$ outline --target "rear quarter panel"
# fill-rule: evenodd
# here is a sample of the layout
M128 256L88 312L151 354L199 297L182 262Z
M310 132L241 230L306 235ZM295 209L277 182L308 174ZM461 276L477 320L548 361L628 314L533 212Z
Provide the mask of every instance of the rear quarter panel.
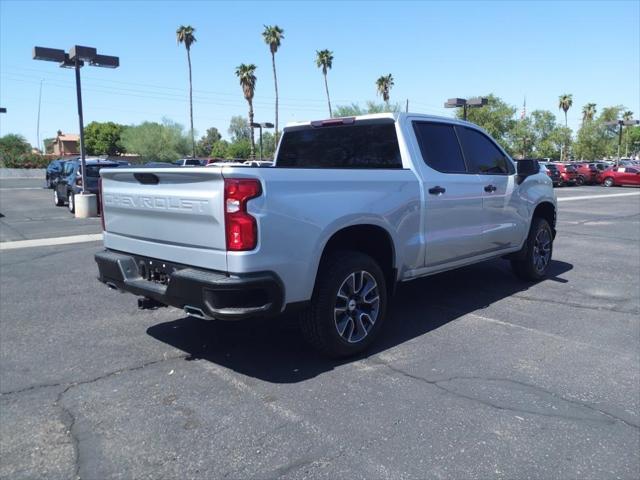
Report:
M246 168L228 167L221 170L225 178L262 178L263 195L248 202L248 211L257 218L259 230L259 243L256 250L248 252L227 252L228 272L274 271L285 283L286 303L308 300L311 296L322 251L333 234L348 226L365 224L383 227L393 239L396 258L395 263L400 275L403 270L416 267L420 260L420 193L418 181L414 173L407 169L385 170L333 169Z

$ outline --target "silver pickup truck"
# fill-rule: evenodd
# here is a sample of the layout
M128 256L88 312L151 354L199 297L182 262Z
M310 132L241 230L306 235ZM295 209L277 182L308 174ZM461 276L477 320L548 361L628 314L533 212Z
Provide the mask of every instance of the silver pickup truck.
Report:
M273 167L217 166L186 168L121 168L102 171L101 193L105 250L96 255L100 280L110 287L140 295L142 301L174 306L197 318L231 320L277 315L286 310L299 309L303 336L325 354L336 357L352 355L368 347L381 329L396 284L497 257L509 259L517 276L533 281L543 278L550 263L556 220L556 202L551 181L534 160L514 162L496 142L474 124L444 118L400 112L293 124L284 129Z

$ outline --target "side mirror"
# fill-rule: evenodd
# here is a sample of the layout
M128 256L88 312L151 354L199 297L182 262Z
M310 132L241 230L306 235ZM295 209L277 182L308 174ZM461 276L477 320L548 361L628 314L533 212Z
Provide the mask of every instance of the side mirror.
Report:
M525 159L517 161L517 169L518 183L520 183L527 177L539 173L539 164L537 160L529 159Z

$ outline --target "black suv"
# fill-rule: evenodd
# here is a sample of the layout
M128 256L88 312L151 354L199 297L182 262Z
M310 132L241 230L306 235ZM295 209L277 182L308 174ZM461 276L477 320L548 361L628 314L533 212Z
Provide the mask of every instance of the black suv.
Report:
M50 189L54 188L57 181L60 177L63 171L64 165L67 161L77 159L73 157L67 158L59 158L54 160L50 162L46 169L46 186Z
M80 193L82 189L81 163L80 159L74 159L65 162L63 170L56 185L54 187L54 202L56 206L62 206L67 204L71 213L75 212L75 208L74 195ZM103 168L115 168L120 166L118 162L96 159L86 159L86 192L99 195L99 171ZM98 197L98 207L101 201Z

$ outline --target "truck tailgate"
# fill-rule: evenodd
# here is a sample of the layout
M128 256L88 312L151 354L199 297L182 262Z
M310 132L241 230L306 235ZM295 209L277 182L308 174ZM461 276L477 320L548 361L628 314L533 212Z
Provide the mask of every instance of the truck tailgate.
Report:
M101 170L105 229L105 247L169 261L187 264L226 272L226 242L223 207L224 199L224 182L220 168L211 167L197 168L177 168Z

